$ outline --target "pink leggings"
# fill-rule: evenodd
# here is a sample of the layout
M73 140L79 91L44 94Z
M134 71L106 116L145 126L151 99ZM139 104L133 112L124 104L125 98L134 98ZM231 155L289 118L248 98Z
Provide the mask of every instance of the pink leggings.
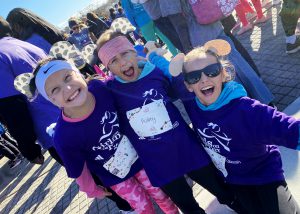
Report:
M240 4L237 5L235 9L238 16L243 26L244 26L248 25L248 21L246 18L246 13L248 12L252 13L254 12L253 10L249 4L248 0L240 0ZM252 3L257 13L257 18L259 18L259 19L263 17L262 8L260 0L251 0Z
M160 188L154 187L150 183L149 179L144 170L140 170L137 174L123 182L110 187L117 193L117 194L128 202L135 211L136 213L141 214L155 214L154 206L151 201L151 196L162 210L167 214L175 214L179 213L177 208L175 204L171 200Z

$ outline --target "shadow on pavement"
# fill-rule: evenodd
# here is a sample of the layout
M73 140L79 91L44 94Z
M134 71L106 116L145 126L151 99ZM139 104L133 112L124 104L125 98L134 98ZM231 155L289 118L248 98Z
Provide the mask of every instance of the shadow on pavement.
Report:
M34 206L34 209L30 211L32 211L32 213L35 213L35 211L39 206L49 192L50 191L50 187L46 188L53 178L58 172L60 168L61 167L53 166L50 173L47 174L39 186L35 188L35 190L31 195L20 207L17 211L17 212L24 213L29 210Z
M16 187L21 181L25 179L26 175L30 170L33 166L31 166L28 168L24 169L19 177L7 187L3 193L1 193L0 199L1 203L4 199L11 197L9 201L3 209L5 211L9 211L6 213L11 213L10 211L13 206L24 196L26 192L29 188L30 187L32 188L33 183L43 174L48 172L49 171L42 173L49 163L50 163L51 159L52 158L48 157L42 166L39 167L26 182L23 183L16 191L12 193L12 190L16 189ZM44 195L39 196L40 192L38 191L43 191L41 188L37 187L37 188L29 199L24 202L21 207L25 206L29 208L32 207L27 205L31 203L32 198L35 194L39 197L40 197ZM44 188L45 187L50 183L50 182L58 171L60 167L57 167L56 173L48 173L45 179L47 183L42 182ZM40 199L43 200L44 197ZM25 202L29 201L29 203ZM45 191L48 192L49 190ZM24 213L26 212L21 212Z
M69 206L74 197L78 194L79 190L78 186L74 180L69 186L67 190L66 190L64 194L56 204L53 208L51 212L49 213L51 214L64 213L65 209Z

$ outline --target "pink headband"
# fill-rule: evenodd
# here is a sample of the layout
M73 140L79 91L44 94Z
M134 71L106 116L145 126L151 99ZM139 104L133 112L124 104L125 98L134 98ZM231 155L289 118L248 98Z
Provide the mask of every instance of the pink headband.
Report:
M119 37L114 38L106 43L99 49L98 56L99 58L102 62L106 68L109 62L109 61L119 53L129 50L135 51L134 47L129 41L126 37L122 36L117 36Z

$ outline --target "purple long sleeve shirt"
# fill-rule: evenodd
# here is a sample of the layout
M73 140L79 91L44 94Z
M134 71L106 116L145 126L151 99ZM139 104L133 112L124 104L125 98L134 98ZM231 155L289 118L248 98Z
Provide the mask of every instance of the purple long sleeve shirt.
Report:
M259 185L284 180L281 157L277 145L293 149L297 149L299 142L299 129L300 121L283 113L277 111L273 108L263 104L256 100L246 97L241 97L233 99L228 103L220 106L215 110L202 110L197 103L194 94L187 91L183 83L182 76L173 79L174 89L177 89L177 93L183 101L194 128L202 140L202 144L206 151L210 156L220 173L228 183L243 185ZM230 92L235 94L235 91Z
M183 119L178 110L173 104L168 92L171 88L170 79L166 76L158 68L154 68L151 72L134 82L126 83L122 83L118 80L114 80L108 83L115 96L116 104L117 108L120 113L120 123L123 128L123 133L128 136L136 150L147 174L153 186L163 186L187 173L200 168L206 166L211 162L201 145L196 135L188 126Z
M96 102L95 109L88 117L78 121L67 121L61 116L58 121L55 130L54 141L54 145L62 159L69 177L77 178L81 175L85 161L90 171L98 176L103 183L105 188L122 182L131 177L141 170L142 166L135 151L131 145L127 137L120 132L119 122L113 100L112 96L108 89L99 81L94 80L89 83L89 91L94 95Z

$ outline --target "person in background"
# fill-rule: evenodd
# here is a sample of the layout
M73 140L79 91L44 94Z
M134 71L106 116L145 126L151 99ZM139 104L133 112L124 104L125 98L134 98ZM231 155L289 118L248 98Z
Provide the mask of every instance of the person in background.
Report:
M298 20L300 17L300 1L298 0L283 0L282 8L279 14L281 18L281 22L286 36L286 53L290 54L296 52L300 50L300 36L296 36L295 32L297 26Z
M225 34L224 29L220 21L217 21L207 25L199 24L195 18L193 14L191 6L187 0L183 0L185 1L181 1L184 14L188 22L189 31L192 45L194 48L198 46L203 46L207 42L211 40L218 39L222 39L228 41L232 49L232 50L228 56L228 59L232 61L236 69L236 75L235 79L241 83L246 89L249 94L249 96L258 100L265 104L269 104L273 101L274 97L269 89L262 80L255 72L252 68L237 50L231 39Z
M116 18L125 17L125 15L122 7L120 7L117 9Z
M29 43L11 37L12 32L8 22L0 16L0 92L0 112L7 127L12 135L18 143L18 147L23 156L33 163L41 164L44 162L44 158L42 154L40 145L36 144L37 137L34 128L34 124L30 112L28 103L26 98L14 88L14 78L19 74L26 72L31 72L36 65L37 61L47 56L46 55L43 50Z
M224 32L233 42L237 50L248 63L256 73L260 78L260 73L254 61L249 53L246 49L241 43L231 32L232 29L236 24L237 23L233 15L232 14L221 20L221 22L224 28Z
M68 22L69 28L72 30L72 34L69 36L68 41L72 44L73 44L80 50L82 50L84 47L85 46L89 44L93 44L96 39L95 35L94 35L86 25L82 24L80 20L76 18L70 18Z
M240 35L252 29L253 27L254 26L250 23L248 21L246 17L246 12L244 8L250 7L249 11L250 10L252 10L249 4L248 0L240 0L240 3L236 6L235 10L237 15L241 21L242 25L241 29L237 32L237 35ZM262 9L261 1L259 0L251 0L252 3L257 13L257 17L254 22L254 24L258 24L266 22L267 20L271 18L272 17L267 17L263 14Z
M109 11L109 19L111 23L115 18L116 20L116 13L114 8L110 8Z
M33 70L39 60L47 57L43 50L29 43L10 37L4 37L1 41L1 52L0 50L1 59L0 67L4 70L1 73L1 86L7 94L16 95L7 100L9 103L1 105L2 109L0 111L7 112L6 114L2 114L12 135L17 141L19 145L19 149L25 158L34 163L43 163L44 158L41 153L41 149L39 145L41 145L43 149L48 150L50 154L56 161L60 163L60 158L57 154L53 146L52 138L46 132L47 128L57 121L59 110L48 101L41 96L37 96L34 102L30 102L14 89L14 83L13 79L19 74L29 72ZM9 27L9 23L4 20L2 21ZM8 28L1 29L6 33ZM39 144L35 144L36 139ZM22 146L24 142L26 145Z
M87 24L89 27L90 32L92 32L95 36L98 39L105 30L109 29L109 27L102 18L98 17L95 13L91 12L88 12L86 18L87 16Z
M109 18L105 16L102 17L104 21L107 25L109 27L110 27L112 22L111 22Z
M45 53L48 54L52 45L56 42L66 40L64 34L56 27L52 24L42 18L29 10L21 8L16 8L11 10L8 15L6 19L9 22L12 29L13 35L16 38L30 43L44 50Z
M157 28L141 4L132 3L130 0L121 0L122 5L126 16L133 26L135 26L141 33L146 40L147 41L156 41L157 39L156 35L165 43L172 54L174 57L178 52L178 51L168 38Z
M9 167L12 169L18 166L22 161L22 155L18 148L17 142L10 137L6 128L0 120L0 154L6 157L10 160L8 163Z
M174 45L177 49L184 53L186 53L193 48L192 46L190 38L188 25L186 17L183 14L181 3L181 0L173 0L171 4L169 0L149 0L142 3L145 10L163 34L167 36L167 37ZM199 36L198 34L194 36Z

